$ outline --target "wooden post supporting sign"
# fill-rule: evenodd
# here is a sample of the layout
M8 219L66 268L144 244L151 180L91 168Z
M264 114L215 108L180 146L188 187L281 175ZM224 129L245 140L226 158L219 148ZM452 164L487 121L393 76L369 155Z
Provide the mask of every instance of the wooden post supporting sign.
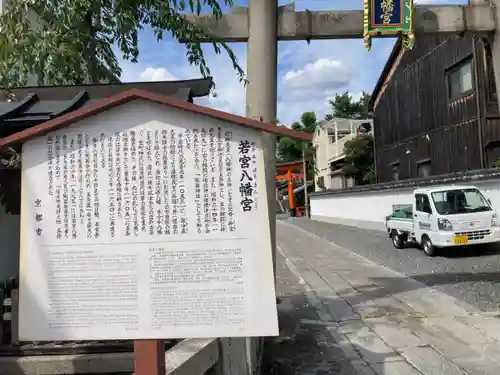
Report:
M165 375L165 344L164 340L134 340L134 361L135 375Z

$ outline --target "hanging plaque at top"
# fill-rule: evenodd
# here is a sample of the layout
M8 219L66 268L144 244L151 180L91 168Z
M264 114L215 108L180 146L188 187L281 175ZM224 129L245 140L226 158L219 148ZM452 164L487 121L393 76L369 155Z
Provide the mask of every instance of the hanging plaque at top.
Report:
M371 41L372 37L381 36L401 36L404 49L412 49L414 40L414 30L413 19L414 11L413 0L364 0L364 42L365 46L369 51L371 48Z

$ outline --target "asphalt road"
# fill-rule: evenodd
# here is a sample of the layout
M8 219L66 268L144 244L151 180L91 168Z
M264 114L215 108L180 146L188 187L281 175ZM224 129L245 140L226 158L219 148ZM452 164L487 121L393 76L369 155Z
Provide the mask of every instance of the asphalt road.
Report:
M485 249L470 247L449 250L434 258L429 258L418 248L395 249L390 240L384 232L372 231L346 226L336 225L305 219L289 219L289 222L306 230L329 240L378 264L383 265L454 297L460 299L485 311L495 311L500 309L500 245L489 246Z

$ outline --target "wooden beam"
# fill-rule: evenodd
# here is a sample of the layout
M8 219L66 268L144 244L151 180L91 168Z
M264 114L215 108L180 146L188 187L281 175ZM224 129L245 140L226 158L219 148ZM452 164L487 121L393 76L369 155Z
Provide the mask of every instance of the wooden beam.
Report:
M164 340L134 340L134 363L135 375L165 375L166 371L165 342Z
M363 10L323 11L295 11L294 4L278 7L278 40L309 40L363 38ZM452 32L463 32L467 31L480 32L490 32L496 30L494 11L489 4L477 4L472 6L450 5L415 6L415 33ZM203 27L210 33L220 40L231 42L246 42L248 38L248 9L244 7L233 7L231 12L225 14L217 21L211 14L191 15L186 15L187 20Z

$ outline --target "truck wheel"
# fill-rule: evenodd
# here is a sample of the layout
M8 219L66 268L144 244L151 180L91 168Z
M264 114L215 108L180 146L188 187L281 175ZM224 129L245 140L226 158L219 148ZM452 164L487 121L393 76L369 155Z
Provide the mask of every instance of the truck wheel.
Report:
M436 248L432 243L428 236L423 236L422 239L422 247L426 255L430 257L434 257L437 253L437 249Z
M401 235L396 232L393 232L391 236L392 241L393 245L396 249L400 249L404 248L405 240L405 238Z

